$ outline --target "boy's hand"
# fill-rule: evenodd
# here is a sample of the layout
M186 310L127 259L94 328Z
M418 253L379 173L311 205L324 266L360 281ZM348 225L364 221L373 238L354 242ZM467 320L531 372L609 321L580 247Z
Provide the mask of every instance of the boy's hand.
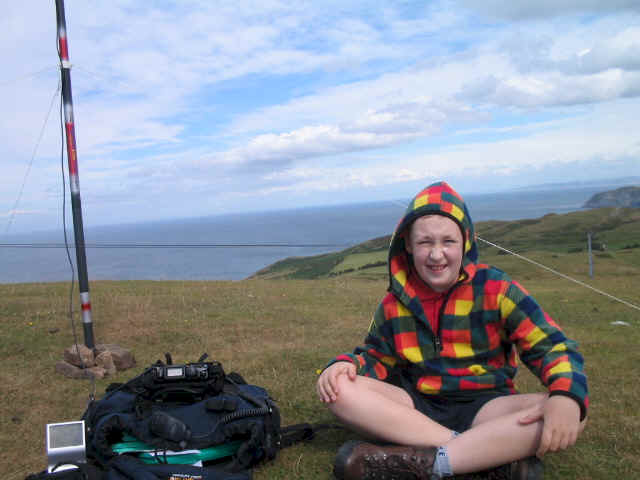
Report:
M576 401L568 397L560 395L556 395L547 399L541 409L534 413L528 415L520 420L520 423L527 424L542 420L543 422L543 428L539 446L535 456L541 457L549 451L554 452L565 449L575 444L578 436L584 428L586 421L580 422L580 408Z
M340 375L346 374L351 381L355 380L356 376L356 368L354 363L341 361L336 363L335 363L323 371L317 381L316 390L321 401L325 403L331 403L336 401L338 395L337 380Z

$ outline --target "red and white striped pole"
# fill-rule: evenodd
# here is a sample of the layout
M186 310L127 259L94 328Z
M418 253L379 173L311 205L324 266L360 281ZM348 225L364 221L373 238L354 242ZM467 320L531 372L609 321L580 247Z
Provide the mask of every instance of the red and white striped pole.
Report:
M94 349L93 325L92 325L85 246L82 217L76 147L70 72L71 66L69 59L64 4L64 0L56 0L58 50L61 70L62 94L64 109L67 151L70 187L78 274L85 344L90 349Z

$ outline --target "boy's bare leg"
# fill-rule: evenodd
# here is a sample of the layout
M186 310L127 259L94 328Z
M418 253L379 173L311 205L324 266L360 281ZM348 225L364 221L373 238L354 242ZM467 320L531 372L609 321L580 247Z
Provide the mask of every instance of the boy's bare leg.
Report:
M492 400L481 409L471 429L447 444L451 465L456 473L464 473L519 459L533 455L540 457L546 453L563 450L573 445L586 425L586 419L580 420L579 405L570 398L561 395L549 397L545 395L515 395Z
M412 399L403 389L381 381L359 376L352 381L345 375L341 375L338 380L339 394L334 402L328 404L329 408L340 420L359 432L377 439L398 444L431 447L436 447L444 444L452 438L452 431L427 417L414 408Z
M356 430L380 440L406 445L430 447L446 445L453 472L461 474L482 470L534 455L540 440L542 421L523 424L519 421L529 413L536 411L547 398L546 394L528 394L500 397L489 402L479 411L471 429L453 439L451 430L430 419L415 409L409 395L402 389L380 381L359 376L351 381L346 375L339 378L339 394L335 402L328 404L331 411L342 421Z
M452 470L457 474L473 472L490 468L534 455L539 445L544 422L540 421L524 425L519 420L529 411L534 412L538 407L532 407L531 409L519 411L489 420L475 426L450 441L446 445Z
M532 394L520 394L504 396L496 398L486 403L478 412L472 424L471 429L483 423L503 416L512 413L521 412L533 407L539 407L542 403L548 399L548 394L544 393L536 393Z

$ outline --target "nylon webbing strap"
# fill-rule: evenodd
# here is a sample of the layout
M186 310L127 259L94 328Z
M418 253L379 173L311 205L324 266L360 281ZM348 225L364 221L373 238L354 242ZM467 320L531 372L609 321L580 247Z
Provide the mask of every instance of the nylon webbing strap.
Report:
M335 424L316 424L302 423L281 428L281 448L285 448L302 441L312 440L318 431L329 429L343 429L343 426Z

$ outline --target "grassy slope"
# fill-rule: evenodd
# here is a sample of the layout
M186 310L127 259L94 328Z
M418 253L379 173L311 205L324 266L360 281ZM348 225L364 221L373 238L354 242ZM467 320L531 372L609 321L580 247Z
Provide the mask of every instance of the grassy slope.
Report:
M339 273L350 268L358 268L370 262L386 261L386 254L390 238L386 236L370 240L349 248L342 251L306 257L292 257L284 259L264 268L256 273L252 278L273 279L280 278L293 279L314 279L332 276L331 274Z
M559 255L570 252L578 253L586 250L587 233L592 231L592 245L599 249L604 244L608 253L615 256L626 247L640 247L640 209L609 208L576 212L562 215L552 214L540 218L514 221L496 221L480 222L475 226L479 237L521 254L533 251L553 252ZM388 244L390 236L375 239L342 251L310 257L288 258L275 263L256 273L257 278L277 278L300 279L323 278L334 275L346 274L355 275L386 275L386 268L379 265L386 261ZM496 250L481 243L480 246L486 254L493 255Z
M314 390L316 370L337 352L348 351L362 340L372 312L387 286L383 275L362 276L355 273L312 281L255 279L236 282L93 282L91 286L96 338L101 343L116 343L132 348L141 369L170 351L177 362L193 361L206 351L229 371L241 372L249 381L267 387L279 404L285 425L307 421L333 421L325 409L318 404ZM586 479L631 478L640 470L640 419L637 414L637 367L640 363L640 312L512 257L485 250L482 258L503 268L521 281L582 347L590 380L591 404L589 424L578 445L570 451L548 456L546 479ZM58 377L52 369L72 340L68 320L69 284L38 284L0 285L0 336L2 402L0 406L0 470L11 480L45 468L44 423L79 418L84 410L91 383ZM609 251L595 258L595 278L589 280L585 252L566 253L568 249L536 250L525 247L527 256L639 305L640 248ZM333 456L338 446L350 436L345 431L322 432L313 442L283 450L276 461L257 469L255 479L329 479ZM538 382L524 369L517 378L523 392L540 390ZM110 382L130 379L139 369L96 382L98 396ZM613 238L607 242L625 244L639 236ZM615 320L627 322L629 326L611 325ZM486 229L480 235L490 240ZM372 246L350 253L362 253Z

